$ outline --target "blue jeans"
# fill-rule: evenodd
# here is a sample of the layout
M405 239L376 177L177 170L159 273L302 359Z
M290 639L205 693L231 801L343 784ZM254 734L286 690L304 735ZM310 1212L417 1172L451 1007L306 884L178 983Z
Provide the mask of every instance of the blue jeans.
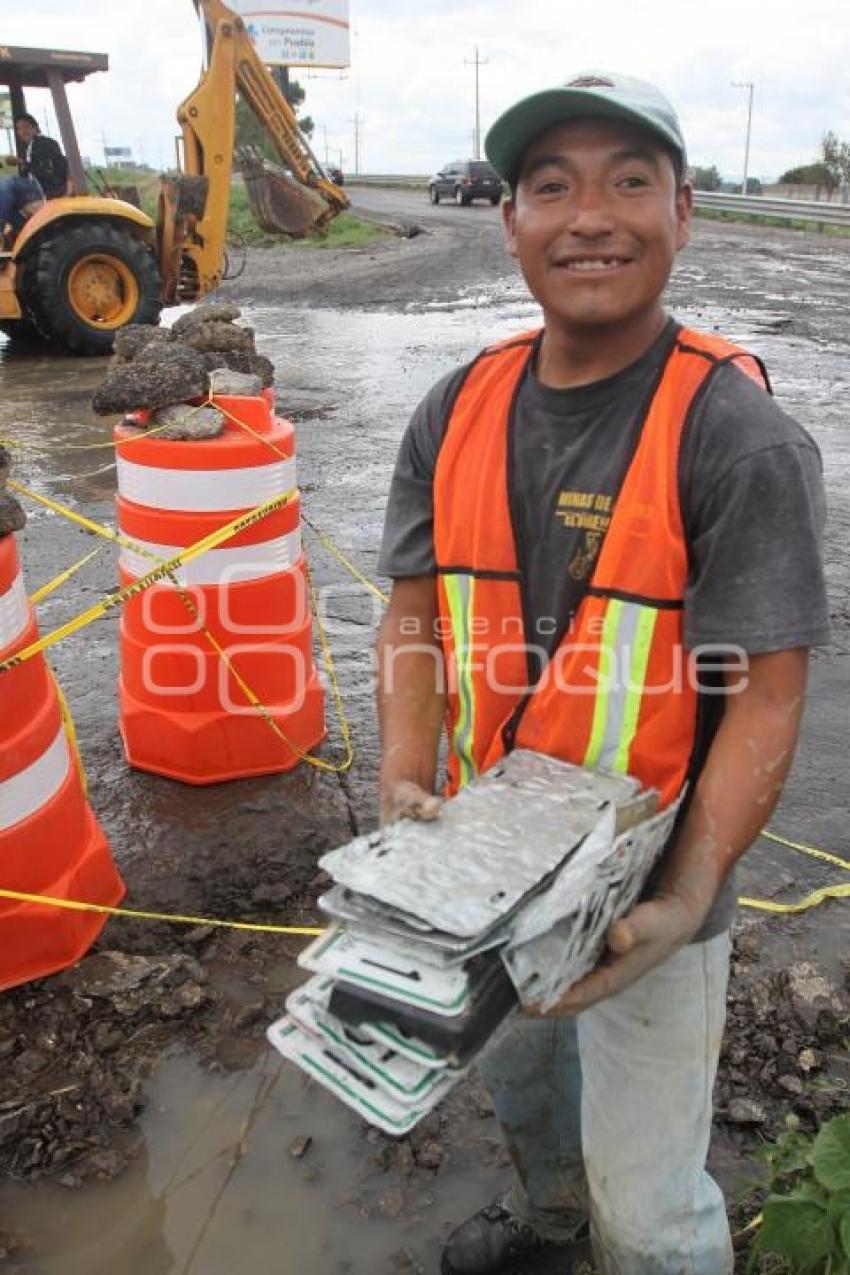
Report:
M15 230L19 229L21 224L20 211L27 204L33 202L43 202L45 198L41 185L35 178L17 176L0 177L0 231L10 222Z
M704 1169L710 1136L713 1086L724 1025L730 942L726 932L704 943L688 945L628 989L571 1019L544 1021L517 1017L480 1063L519 1179L503 1203L547 1239L567 1242L589 1215L599 1275L731 1275L734 1263L723 1195Z

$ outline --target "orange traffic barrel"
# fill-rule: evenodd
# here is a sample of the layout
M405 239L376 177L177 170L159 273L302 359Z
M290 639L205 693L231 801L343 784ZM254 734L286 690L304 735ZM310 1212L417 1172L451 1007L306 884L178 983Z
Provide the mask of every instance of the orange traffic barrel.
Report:
M54 681L43 656L39 654L0 675L0 887L10 891L113 906L124 896L124 886L112 860L110 849L85 797L64 724ZM0 990L58 971L82 958L103 927L105 916L0 897ZM0 663L38 639L37 623L25 592L14 534L0 538Z
M274 414L271 394L252 397L219 396L212 400L229 414L224 432L213 438L178 441L143 435L124 423L116 428L119 526L134 547L121 547L120 582L128 586L166 560L273 497L294 491L291 501L175 571L177 585L167 580L154 584L124 603L121 622L120 727L128 761L135 767L189 783L204 784L291 769L325 734L324 693L313 660L313 637L296 481L294 427Z

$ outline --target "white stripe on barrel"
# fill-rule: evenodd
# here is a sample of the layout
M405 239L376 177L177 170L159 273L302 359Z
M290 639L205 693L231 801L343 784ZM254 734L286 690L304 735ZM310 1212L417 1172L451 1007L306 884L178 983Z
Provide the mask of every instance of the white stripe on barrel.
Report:
M302 553L300 528L285 535L262 543L207 551L199 557L175 570L176 579L183 585L228 585L246 581L254 581L292 568L298 561ZM127 547L122 547L120 558L120 565L134 580L146 575L157 566L156 560ZM134 538L134 543L154 555L156 559L169 560L184 551L181 547L158 544Z
M36 813L58 792L64 782L71 764L71 756L64 727L60 727L54 741L38 759L12 777L0 782L0 830L5 830Z
M119 455L117 461L118 485L121 496L134 503L152 508L174 511L207 512L251 509L296 487L296 460L292 458L260 466L214 470L193 470L157 468L128 461Z
M0 651L10 645L20 637L28 624L30 611L22 576L19 572L7 590L0 594Z

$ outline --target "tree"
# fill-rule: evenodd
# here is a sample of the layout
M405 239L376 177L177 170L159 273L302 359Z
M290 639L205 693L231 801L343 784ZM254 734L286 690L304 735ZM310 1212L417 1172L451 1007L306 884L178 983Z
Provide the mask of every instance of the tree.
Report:
M838 183L831 170L822 162L816 162L791 168L781 175L779 179L780 184L797 185L813 185L817 187L823 187L829 192L835 189Z
M267 133L254 114L246 100L239 95L236 104L235 140L237 147L246 146L256 147L270 162L280 164L280 156ZM306 96L305 91L298 81L290 80L288 88L288 100L296 114L298 107L302 105ZM297 119L299 128L308 137L312 135L314 123L310 116Z
M833 177L835 186L850 184L850 144L839 139L834 132L829 131L824 134L821 144L821 155L822 161Z
M702 167L698 166L693 169L692 181L695 189L705 191L720 191L722 180L720 172L716 166L712 165L711 167Z

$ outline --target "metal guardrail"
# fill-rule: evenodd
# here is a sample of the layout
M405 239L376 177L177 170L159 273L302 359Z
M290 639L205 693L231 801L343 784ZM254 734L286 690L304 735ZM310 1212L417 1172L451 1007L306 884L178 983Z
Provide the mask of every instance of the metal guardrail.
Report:
M694 204L699 209L713 209L721 212L753 214L781 220L850 227L850 204L834 203L826 201L808 201L750 195L746 196L719 192L695 191ZM424 189L427 185L428 177L418 175L365 175L348 178L348 184L392 188Z
M850 227L850 204L831 203L826 201L807 201L761 196L747 196L715 192L696 191L694 197L696 208L715 209L722 212L746 213L792 221L804 221L816 224Z

